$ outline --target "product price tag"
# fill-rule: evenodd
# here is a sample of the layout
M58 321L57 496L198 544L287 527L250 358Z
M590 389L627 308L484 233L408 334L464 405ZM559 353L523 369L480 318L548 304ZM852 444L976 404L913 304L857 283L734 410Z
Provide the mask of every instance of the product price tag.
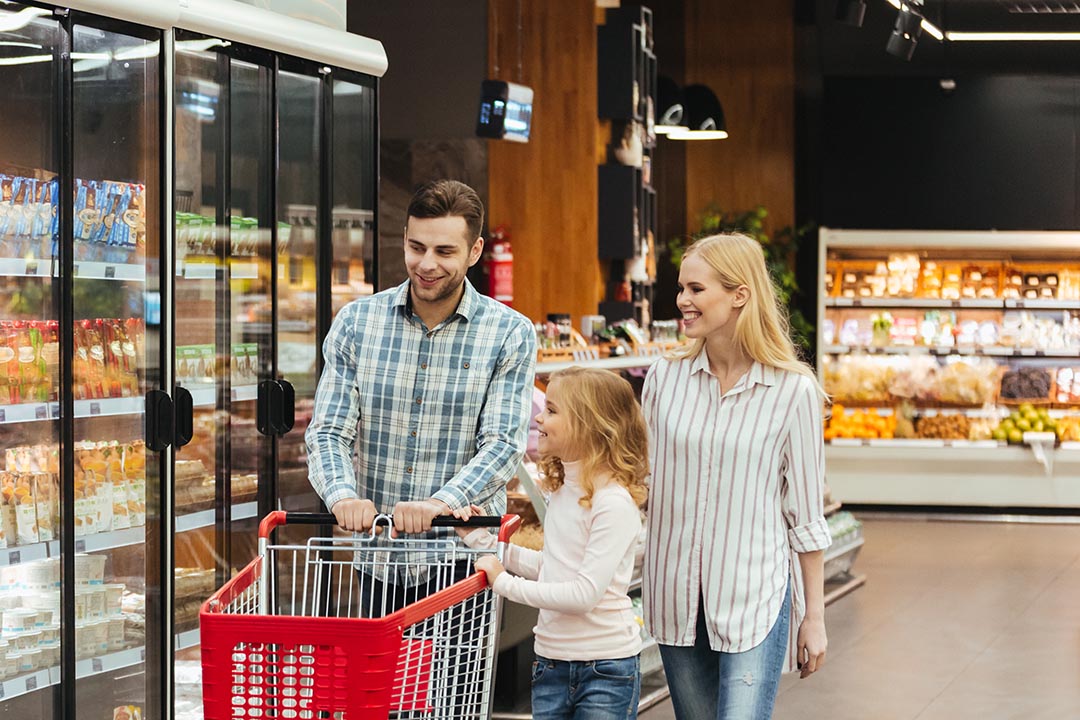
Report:
M52 403L50 406L50 417L53 419L60 419L61 415L60 403Z
M46 405L35 406L35 419L39 420L43 420L48 419L48 406Z
M6 684L2 682L0 682L0 698L3 698L5 695L5 688Z
M107 265L104 269L104 277L107 279L114 279L116 276L116 266L112 265Z
M73 276L77 278L80 274L80 267L78 264L74 264L76 265L73 265Z
M91 661L91 669L93 673L100 673L104 671L103 663L100 658L93 658Z
M89 413L92 416L101 414L101 406L99 402L90 402Z
M76 540L75 549L77 553L82 553L86 552L86 540Z
M8 565L16 565L20 563L21 559L21 551L17 550L9 551L8 558Z
M36 675L31 675L26 678L25 683L25 687L27 692L37 689L38 685L38 679Z
M6 410L2 408L0 408L0 423L5 423L6 421Z
M140 649L139 655L140 661L140 662L144 662L146 658L146 652L145 647L141 648Z
M31 262L29 260L26 264L25 274L30 275L38 275L38 266L37 262Z

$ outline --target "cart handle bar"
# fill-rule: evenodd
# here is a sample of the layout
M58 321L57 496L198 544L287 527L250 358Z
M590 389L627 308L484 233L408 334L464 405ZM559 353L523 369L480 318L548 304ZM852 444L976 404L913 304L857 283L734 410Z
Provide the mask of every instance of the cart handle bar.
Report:
M474 516L467 520L462 520L452 516L436 516L432 522L432 527L499 527L499 542L506 543L521 525L521 518L516 515L508 514L501 516ZM289 512L278 510L270 513L264 517L259 526L259 539L268 539L270 534L276 527L287 524L330 525L339 525L336 516L331 513L317 513ZM382 515L379 519L384 517L390 520L390 515Z

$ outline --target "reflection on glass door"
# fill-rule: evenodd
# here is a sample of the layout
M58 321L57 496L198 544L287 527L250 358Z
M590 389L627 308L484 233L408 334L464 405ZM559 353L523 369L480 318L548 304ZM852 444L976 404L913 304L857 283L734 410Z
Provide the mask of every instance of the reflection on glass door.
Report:
M74 89L73 106L75 193L74 240L74 348L75 476L76 582L76 718L96 719L143 708L153 699L157 671L146 662L146 640L158 632L152 608L160 586L152 535L146 529L157 509L146 500L157 495L156 463L148 463L144 440L144 399L147 389L157 385L157 328L146 326L146 307L159 252L159 42L76 24L72 35Z
M311 417L317 379L316 270L320 184L320 78L283 71L278 74L277 87L279 130L279 164L277 186L277 213L284 224L279 225L277 265L278 325L278 375L293 386L295 391L295 423L293 429L278 440L278 499L284 510L309 510L316 508L318 501L309 484L304 433Z
M270 188L273 155L270 103L270 71L267 66L238 60L226 42L179 34L176 44L176 180L177 286L176 382L192 392L195 413L192 442L178 450L175 468L177 524L175 586L176 659L175 712L177 718L201 718L201 688L199 684L198 611L202 601L255 555L259 485L270 481L272 440L256 430L256 404L259 380L270 378L272 361L272 263L271 229L274 219Z
M0 82L6 101L0 104L0 259L0 610L3 618L0 648L0 715L7 717L52 717L54 696L50 686L59 681L61 604L60 561L56 540L60 529L60 455L59 292L60 282L54 271L57 253L58 153L53 141L58 123L54 110L57 97L55 58L61 45L60 27L42 10L6 3L0 9Z
M375 164L374 160L375 144L374 86L337 80L333 85L333 161L332 296L332 310L335 315L347 302L373 293L377 269L375 265Z

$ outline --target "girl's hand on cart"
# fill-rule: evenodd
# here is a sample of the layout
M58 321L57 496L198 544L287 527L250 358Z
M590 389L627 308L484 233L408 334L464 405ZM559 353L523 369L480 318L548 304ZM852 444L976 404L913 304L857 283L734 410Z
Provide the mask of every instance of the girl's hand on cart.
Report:
M462 521L467 521L475 515L484 515L483 509L476 505L469 505L471 506L458 508L452 512L453 516ZM476 528L464 527L457 527L455 530L459 537L463 539L476 530Z
M489 586L494 586L495 582L499 575L506 572L502 563L493 555L485 555L478 558L475 562L475 568L482 571L486 574Z
M374 503L368 499L347 499L336 502L331 509L340 527L346 530L354 532L361 532L369 530L372 526L377 513Z

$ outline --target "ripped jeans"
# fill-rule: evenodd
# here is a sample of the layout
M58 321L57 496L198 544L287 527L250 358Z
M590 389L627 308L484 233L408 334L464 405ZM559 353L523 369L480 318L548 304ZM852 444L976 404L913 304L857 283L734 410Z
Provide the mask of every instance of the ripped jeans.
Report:
M767 720L771 718L780 678L785 663L791 612L790 585L778 619L763 642L755 648L741 653L718 652L711 649L705 622L703 599L699 599L695 646L687 647L664 645L659 646L677 720Z

